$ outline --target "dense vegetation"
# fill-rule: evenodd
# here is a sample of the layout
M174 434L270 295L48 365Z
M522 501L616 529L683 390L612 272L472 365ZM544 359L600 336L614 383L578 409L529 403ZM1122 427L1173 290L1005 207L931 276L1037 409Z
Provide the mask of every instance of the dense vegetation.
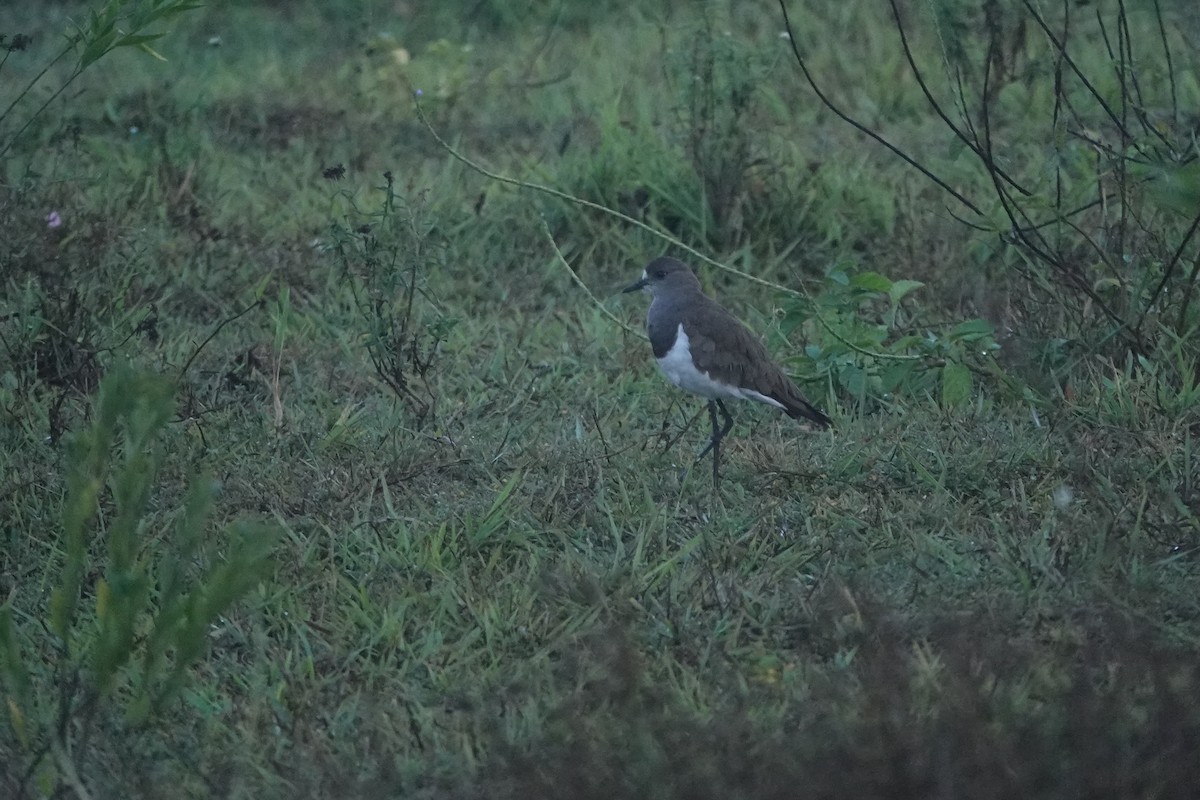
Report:
M0 5L0 741L0 795L7 797L1195 797L1200 791L1200 476L1194 454L1200 404L1200 235L1200 12L1190 0L1043 5L982 0L690 3L318 2L130 1ZM694 262L705 286L752 326L836 422L831 432L807 432L766 407L737 407L718 492L693 459L707 436L703 404L664 383L639 332L646 300L614 293L661 252Z

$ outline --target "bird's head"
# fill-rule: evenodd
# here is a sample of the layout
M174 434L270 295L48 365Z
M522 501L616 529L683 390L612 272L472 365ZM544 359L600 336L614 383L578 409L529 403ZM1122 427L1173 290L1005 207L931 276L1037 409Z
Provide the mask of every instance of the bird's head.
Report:
M660 257L648 264L644 270L641 279L622 290L626 293L643 290L657 296L665 292L677 291L681 292L699 290L699 282L689 266L682 262L669 257Z

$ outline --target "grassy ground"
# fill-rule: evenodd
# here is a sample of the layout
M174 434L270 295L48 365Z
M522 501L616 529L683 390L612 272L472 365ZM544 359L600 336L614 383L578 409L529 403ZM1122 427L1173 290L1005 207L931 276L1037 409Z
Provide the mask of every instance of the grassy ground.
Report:
M774 4L648 5L507 9L503 4L293 3L213 4L179 17L155 47L167 62L120 50L93 66L29 128L0 164L0 537L0 587L21 664L4 663L7 716L0 724L0 786L6 796L453 797L1193 797L1200 788L1200 591L1193 337L1184 334L1137 360L1117 354L1091 318L1051 301L997 238L956 223L945 195L830 114L801 81ZM139 655L103 692L89 685L89 638L117 514L104 491L82 578L78 650L46 624L71 551L59 522L73 461L66 444L94 420L97 386L122 362L169 377L176 391L137 548L146 564L169 556L188 481L206 474L221 484L202 552L185 560L199 572L235 553L230 521L250 517L278 532L270 569L204 630L204 648L169 701L147 717L130 713ZM719 494L691 459L705 441L702 405L665 385L644 341L618 327L575 283L555 255L541 222L606 310L638 329L646 300L613 293L670 245L626 222L548 196L495 183L449 156L416 117L412 88L438 131L471 159L654 222L709 255L818 298L809 302L706 268L702 279L790 364L837 425L812 434L765 408L737 407ZM967 188L984 185L924 102L877 3L792 4L809 64L837 102ZM861 360L833 371L806 343L837 347L807 302L872 348L914 331L934 340L965 318L991 322L1000 352L967 359L973 380L964 398L947 394L938 362L885 392L878 380L852 392ZM41 69L81 6L49 3L36 21L0 7L0 32L34 37L2 66L4 98ZM1181 107L1198 102L1194 11L1168 6ZM849 292L846 282L868 272L925 283L897 308ZM1010 114L1000 135L1034 174L1046 137L1033 115ZM1007 87L1000 108L1040 107L1035 79ZM940 51L932 22L913 7L915 44L927 57ZM1177 243L1188 221L1162 217L1159 238ZM143 614L131 639L134 650L150 637ZM1155 30L1153 17L1133 17L1134 35ZM1022 69L1044 77L1048 63L1031 56Z

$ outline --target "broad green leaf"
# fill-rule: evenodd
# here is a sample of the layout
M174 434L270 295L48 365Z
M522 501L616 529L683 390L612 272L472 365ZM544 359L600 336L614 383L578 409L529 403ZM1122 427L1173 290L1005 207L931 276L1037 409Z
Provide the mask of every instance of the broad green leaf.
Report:
M925 342L925 338L917 335L908 335L895 340L890 344L889 349L892 353L902 353L912 348Z
M890 333L887 325L877 325L863 326L854 337L848 336L855 344L868 349L875 349L881 346Z
M901 279L894 282L888 292L889 297L893 303L897 303L905 296L916 289L921 288L925 285L923 282L905 279Z
M909 380L916 366L920 361L900 361L891 363L881 374L880 378L883 390L892 392L903 391L907 392L906 384Z
M994 331L993 326L984 320L980 319L971 319L963 322L956 326L948 333L946 338L952 340L964 339L971 340L986 337L991 337Z
M866 391L866 373L859 367L855 365L846 365L840 372L839 379L845 389L855 397L861 399L865 397Z
M942 403L947 408L954 408L959 406L969 399L972 386L972 378L969 369L961 363L953 362L946 365L942 371Z
M851 280L851 285L857 288L880 293L885 294L889 293L894 285L892 281L883 275L876 272L867 272L855 275Z
M136 47L153 41L162 37L160 32L155 34L129 34L123 36L115 42L114 47Z
M787 308L779 325L781 333L786 337L788 335L803 323L804 319L802 315L797 313L795 309Z

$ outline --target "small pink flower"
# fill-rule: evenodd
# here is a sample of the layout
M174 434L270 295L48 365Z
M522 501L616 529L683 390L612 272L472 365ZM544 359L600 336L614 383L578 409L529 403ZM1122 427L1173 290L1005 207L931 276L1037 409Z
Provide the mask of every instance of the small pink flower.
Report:
M61 227L63 223L63 221L59 213L56 210L51 212L45 217L48 228L55 229Z

